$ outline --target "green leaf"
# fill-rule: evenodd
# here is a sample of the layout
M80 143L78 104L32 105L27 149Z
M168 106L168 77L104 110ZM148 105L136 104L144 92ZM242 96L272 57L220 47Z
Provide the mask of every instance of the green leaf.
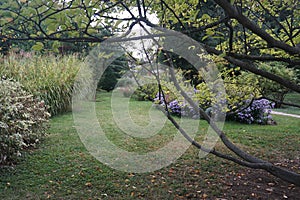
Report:
M202 37L202 41L206 40L206 39L211 36L208 35L206 35Z
M44 44L41 42L37 42L33 47L32 45L32 49L35 51L40 51L44 48Z
M58 52L59 50L57 49L61 46L60 42L56 41L52 44L52 47L53 51Z
M203 14L201 18L204 19L211 19L211 18L208 14L204 13L206 14Z
M223 53L218 56L218 57L222 58L226 56L226 52L223 52Z
M118 26L125 20L117 20L116 24L115 22L115 27L118 28Z

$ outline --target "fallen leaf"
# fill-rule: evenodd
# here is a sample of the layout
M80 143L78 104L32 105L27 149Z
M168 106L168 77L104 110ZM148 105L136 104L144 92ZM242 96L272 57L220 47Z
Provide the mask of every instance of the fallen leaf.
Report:
M92 186L92 183L90 182L88 182L84 185L90 187Z
M273 189L271 188L266 188L265 190L269 192L273 192Z

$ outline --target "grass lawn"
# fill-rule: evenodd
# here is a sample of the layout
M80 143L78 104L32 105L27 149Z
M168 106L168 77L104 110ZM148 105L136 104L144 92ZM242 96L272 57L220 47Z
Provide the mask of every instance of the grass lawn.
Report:
M199 159L197 149L190 147L182 157L169 166L159 170L142 174L122 172L112 169L100 162L90 155L82 143L74 126L72 112L52 118L49 133L38 149L29 150L25 157L14 167L0 167L0 199L143 199L214 199L218 198L231 199L282 199L286 197L290 199L297 199L300 195L300 188L284 182L260 170L251 170L212 156ZM245 150L275 163L292 169L300 173L300 163L299 159L300 147L300 120L295 118L278 116L273 117L278 122L277 126L246 125L233 122L226 122L224 128L229 138ZM174 129L170 123L166 123L165 127L155 136L145 139L133 139L120 131L114 122L110 107L111 103L110 98L111 93L99 93L96 100L97 115L100 120L101 127L107 132L107 137L116 144L129 151L144 152L155 150L166 143L173 137ZM137 124L144 125L149 118L146 114L151 106L150 102L143 102L131 101L129 106L132 110L131 115ZM207 129L206 123L201 120L196 139L201 141ZM216 148L222 151L227 151L219 141Z
M300 93L299 93L291 92L293 93L288 93L286 96L284 101L288 103L293 103L299 105L300 105ZM281 106L284 108L276 109L275 110L275 111L288 113L291 114L295 114L300 115L300 108L288 106L284 105L285 106Z

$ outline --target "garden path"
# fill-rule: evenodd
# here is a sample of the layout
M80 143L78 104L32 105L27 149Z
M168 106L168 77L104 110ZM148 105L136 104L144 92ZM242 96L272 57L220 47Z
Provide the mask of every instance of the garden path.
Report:
M271 114L277 115L288 116L298 118L300 118L300 115L292 114L285 113L281 112L273 111L272 109Z

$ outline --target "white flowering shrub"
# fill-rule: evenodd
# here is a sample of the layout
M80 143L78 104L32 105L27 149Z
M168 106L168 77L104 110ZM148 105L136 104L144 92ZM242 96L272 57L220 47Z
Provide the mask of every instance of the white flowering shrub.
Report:
M0 164L8 164L16 162L16 159L21 155L23 150L29 147L34 147L44 135L47 127L47 123L50 116L51 115L47 112L47 108L43 101L41 101L34 97L23 89L21 84L9 79L1 78L0 81Z

